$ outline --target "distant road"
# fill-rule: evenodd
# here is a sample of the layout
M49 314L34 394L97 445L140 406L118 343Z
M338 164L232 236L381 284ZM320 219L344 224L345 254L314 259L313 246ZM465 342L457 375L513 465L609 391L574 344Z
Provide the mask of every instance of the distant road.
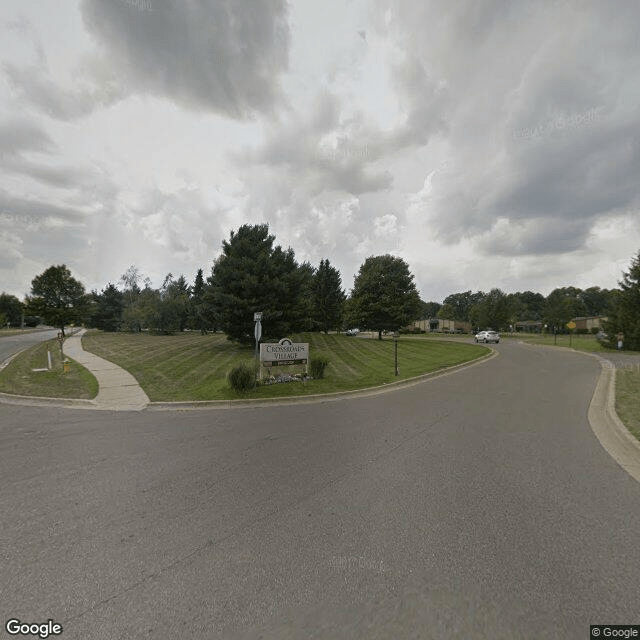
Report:
M22 334L12 335L4 337L0 337L0 365L13 355L26 348L34 344L57 337L58 329L44 329Z

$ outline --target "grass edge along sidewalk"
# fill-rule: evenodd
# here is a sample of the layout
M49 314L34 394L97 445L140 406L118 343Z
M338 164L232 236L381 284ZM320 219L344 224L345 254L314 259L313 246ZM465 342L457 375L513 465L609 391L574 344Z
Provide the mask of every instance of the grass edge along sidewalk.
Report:
M99 389L97 380L87 369L75 361L69 358L68 371L64 372L58 339L52 339L28 347L11 358L9 363L0 372L0 392L13 395L53 398L93 399L97 396ZM47 347L51 355L52 369L35 371L32 369L46 369L48 365Z
M227 371L238 362L252 361L253 347L234 344L221 334L202 336L193 332L171 336L153 336L142 334L108 334L92 330L83 336L83 348L122 367L135 377L152 402L184 402L244 400L299 397L365 389L411 378L477 359L489 352L484 346L448 343L416 345L414 341L398 339L398 361L401 376L394 376L394 344L392 339L377 341L332 334L328 335L314 333L296 334L289 336L295 342L310 342L311 354L321 352L329 357L330 362L324 379L282 384L262 385L247 394L242 395L231 390L226 379Z

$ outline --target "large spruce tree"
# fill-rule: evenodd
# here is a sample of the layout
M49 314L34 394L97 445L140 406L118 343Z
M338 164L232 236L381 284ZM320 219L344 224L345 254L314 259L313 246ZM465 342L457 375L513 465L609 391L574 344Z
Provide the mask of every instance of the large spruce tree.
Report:
M625 349L640 350L640 250L632 262L628 272L623 273L622 279L619 283L620 287L620 292L615 298L611 312L604 327L609 339L609 346L616 347L618 333L623 333L623 344Z
M329 259L322 259L314 276L313 289L314 317L319 327L326 333L333 329L340 329L346 296L342 286L339 270L330 265Z
M254 312L262 312L263 338L280 338L303 328L305 305L301 301L306 276L305 270L299 268L292 249L283 250L280 246L274 246L275 237L269 234L268 224L256 225L243 225L236 232L232 231L228 241L223 241L223 253L214 264L205 296L209 315L225 332L229 339L249 343L254 340Z

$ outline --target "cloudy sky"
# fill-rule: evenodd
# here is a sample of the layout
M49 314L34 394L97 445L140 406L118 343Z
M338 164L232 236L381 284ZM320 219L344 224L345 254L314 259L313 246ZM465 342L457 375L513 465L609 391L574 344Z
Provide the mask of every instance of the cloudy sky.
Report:
M198 267L208 273L230 231L245 223L268 222L277 242L314 264L327 257L340 271L347 291L366 256L390 253L406 259L423 299L440 301L450 293L499 287L508 292L529 289L547 294L560 285L613 287L640 248L640 14L636 0L322 0L64 0L2 0L0 12L0 289L23 298L33 277L51 265L65 263L88 290L116 282L132 263L158 287L168 272L193 280Z

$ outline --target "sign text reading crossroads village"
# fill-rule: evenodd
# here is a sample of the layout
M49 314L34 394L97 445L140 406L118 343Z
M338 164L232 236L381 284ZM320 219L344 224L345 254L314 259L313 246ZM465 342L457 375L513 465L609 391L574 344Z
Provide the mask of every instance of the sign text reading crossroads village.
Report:
M292 343L288 338L284 338L277 343L264 343L260 344L260 360L264 367L290 365L307 365L309 356L309 343Z

